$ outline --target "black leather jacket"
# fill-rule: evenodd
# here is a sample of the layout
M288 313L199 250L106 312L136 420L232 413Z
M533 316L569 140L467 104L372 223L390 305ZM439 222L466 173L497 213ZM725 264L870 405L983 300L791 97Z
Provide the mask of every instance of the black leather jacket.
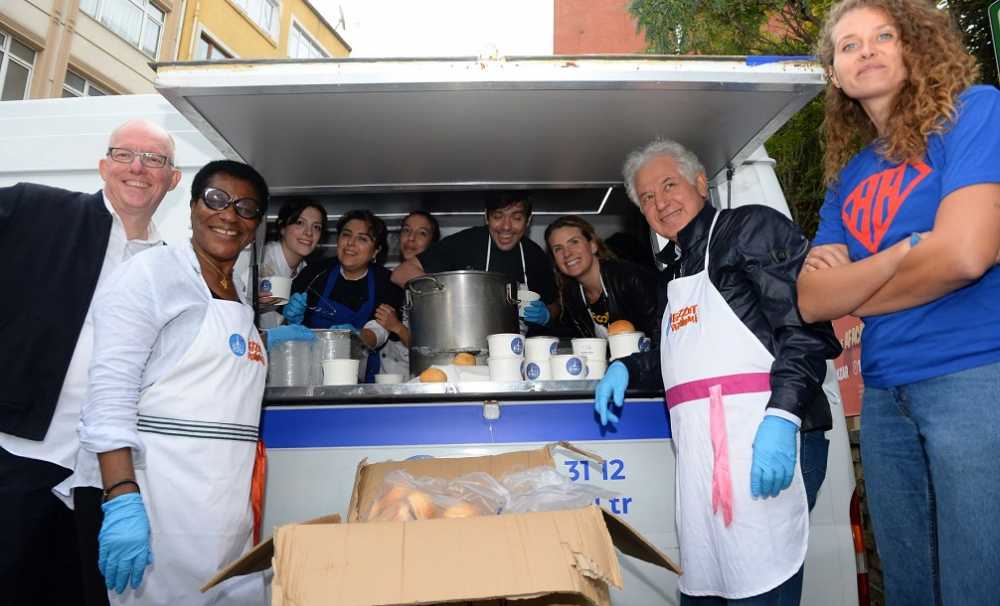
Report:
M630 321L641 331L658 344L660 318L662 314L658 312L658 299L656 290L658 279L656 271L627 262L616 260L600 260L601 275L607 294L609 323L623 319ZM560 294L562 312L559 319L564 328L559 335L590 338L595 336L593 321L581 293L579 282L567 279Z
M801 431L830 429L832 425L830 406L822 389L827 360L840 355L841 347L829 322L806 324L797 310L796 280L810 245L794 223L775 210L760 205L749 205L721 212L712 235L709 278L735 313L775 358L771 371L771 396L767 405L794 414L801 420ZM657 257L666 266L661 273L664 283L675 277L692 275L703 270L707 235L716 210L708 204L678 235L677 242L669 244ZM662 388L659 349L633 355L623 361L629 370L630 386L648 389ZM666 304L664 287L661 299L660 317Z

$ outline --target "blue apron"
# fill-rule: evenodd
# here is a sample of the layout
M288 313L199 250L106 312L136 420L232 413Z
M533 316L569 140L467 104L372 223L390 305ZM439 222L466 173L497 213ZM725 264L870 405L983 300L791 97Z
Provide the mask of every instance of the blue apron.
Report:
M330 299L330 295L337 281L341 275L339 263L330 268L321 297L317 300L316 305L322 311L316 312L312 310L307 311L304 322L307 327L314 328L328 328L335 324L350 324L360 331L368 321L372 319L375 306L375 289L373 272L369 271L367 275L367 283L368 295L367 299L358 310L353 310L341 303ZM380 358L377 352L373 351L368 356L364 383L372 383L380 368Z

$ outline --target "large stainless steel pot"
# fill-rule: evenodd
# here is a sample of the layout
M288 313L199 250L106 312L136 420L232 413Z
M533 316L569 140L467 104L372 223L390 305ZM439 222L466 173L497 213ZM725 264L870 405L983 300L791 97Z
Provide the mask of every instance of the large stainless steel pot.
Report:
M433 364L447 364L457 352L484 352L488 351L487 336L491 334L519 332L517 312L516 283L500 273L465 270L430 274L410 280L406 285L406 291L411 330L410 373L415 376Z

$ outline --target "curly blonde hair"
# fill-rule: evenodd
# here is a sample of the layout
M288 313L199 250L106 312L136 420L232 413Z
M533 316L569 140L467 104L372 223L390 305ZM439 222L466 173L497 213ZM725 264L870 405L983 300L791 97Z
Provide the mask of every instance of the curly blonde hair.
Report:
M961 35L950 14L926 0L844 0L831 8L819 36L816 54L829 76L832 72L835 49L833 29L843 16L856 9L869 8L884 11L891 19L899 32L902 56L908 75L896 98L886 126L886 136L877 142L876 152L893 162L920 160L926 151L928 138L931 134L946 132L957 113L956 100L958 95L977 80L978 64L965 48ZM823 129L825 139L824 182L828 187L834 184L840 171L858 150L878 137L877 131L859 102L849 97L828 79L825 96L825 113Z

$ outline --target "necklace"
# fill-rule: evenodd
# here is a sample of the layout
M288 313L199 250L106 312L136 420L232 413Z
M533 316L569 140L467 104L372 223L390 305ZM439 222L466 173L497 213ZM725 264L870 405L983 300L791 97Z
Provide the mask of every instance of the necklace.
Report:
M196 248L192 247L198 257L209 264L218 274L220 278L219 284L223 290L228 290L229 284L228 275L224 272L210 259Z

